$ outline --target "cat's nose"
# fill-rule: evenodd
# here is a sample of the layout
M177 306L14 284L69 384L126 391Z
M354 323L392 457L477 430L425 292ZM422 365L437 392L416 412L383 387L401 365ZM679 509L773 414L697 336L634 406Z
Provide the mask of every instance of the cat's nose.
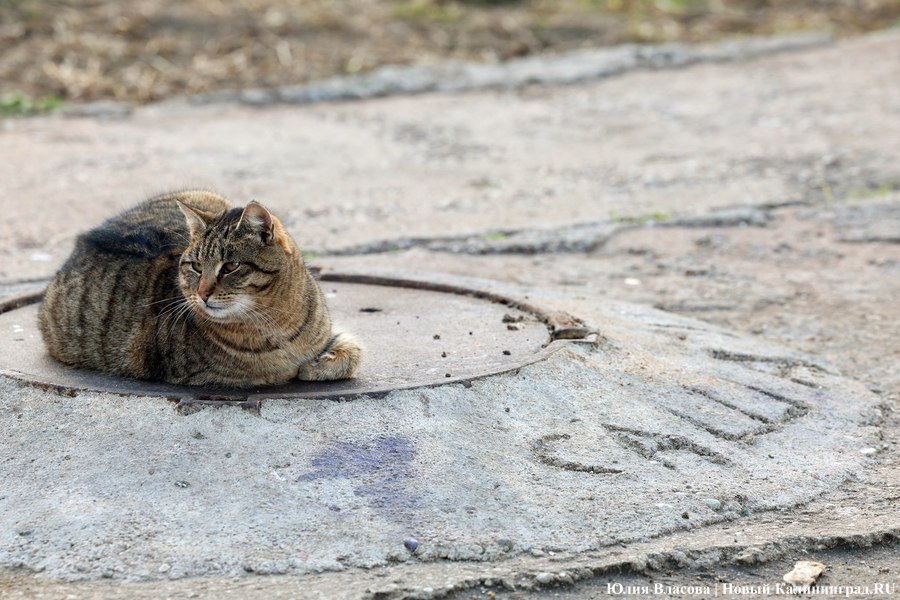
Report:
M212 289L201 289L198 291L199 295L204 303L208 303L208 299L212 294Z

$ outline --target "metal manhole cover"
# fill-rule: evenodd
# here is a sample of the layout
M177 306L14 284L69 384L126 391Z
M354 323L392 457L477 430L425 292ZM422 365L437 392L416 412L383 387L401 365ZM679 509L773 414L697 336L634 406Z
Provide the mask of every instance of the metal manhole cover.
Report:
M55 361L47 354L37 327L38 293L0 306L1 348L0 375L69 393L90 390L120 394L214 401L250 401L263 398L284 398L335 397L385 393L390 390L457 382L513 369L542 358L551 339L542 315L512 300L482 294L474 290L419 281L327 274L320 283L330 305L335 323L358 337L365 347L365 360L356 379L324 383L299 382L247 390L196 388L126 379L68 367Z

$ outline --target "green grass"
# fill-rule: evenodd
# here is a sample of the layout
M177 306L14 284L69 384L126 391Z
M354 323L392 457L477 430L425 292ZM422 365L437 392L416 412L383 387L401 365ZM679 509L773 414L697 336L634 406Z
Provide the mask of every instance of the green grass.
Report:
M821 188L822 200L825 204L832 204L835 200L835 196L833 192L832 188L830 184L826 182L822 184Z
M502 241L508 239L508 234L501 232L492 232L481 235L481 237L486 240L491 241Z
M848 196L848 200L852 202L861 202L869 200L879 199L891 194L896 191L900 190L900 184L896 183L884 183L876 187L869 187L854 189Z
M635 216L627 215L622 215L615 213L611 213L611 220L616 223L631 225L642 225L650 223L662 223L672 220L672 214L659 211L654 211L654 212Z
M0 116L6 117L25 116L51 112L58 109L62 106L62 100L57 96L48 96L37 99L30 98L20 93L14 93L0 97Z

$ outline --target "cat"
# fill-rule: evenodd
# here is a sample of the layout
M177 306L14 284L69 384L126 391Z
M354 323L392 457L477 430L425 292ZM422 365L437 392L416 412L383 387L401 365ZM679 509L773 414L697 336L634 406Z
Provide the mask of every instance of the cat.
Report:
M354 336L333 331L329 312L318 284L306 268L300 251L278 219L256 201L235 209L220 195L202 190L189 190L156 196L79 236L72 254L49 285L39 312L39 327L50 355L65 364L139 379L163 381L181 385L245 387L282 383L294 379L317 381L353 378L360 363L362 351Z

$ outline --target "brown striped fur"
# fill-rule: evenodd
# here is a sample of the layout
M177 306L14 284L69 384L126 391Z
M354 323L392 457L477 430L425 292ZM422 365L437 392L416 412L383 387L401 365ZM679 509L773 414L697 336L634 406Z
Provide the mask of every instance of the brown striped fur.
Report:
M78 237L74 252L50 284L40 310L39 325L50 355L67 364L137 378L200 386L250 386L279 383L295 378L306 380L332 380L353 377L361 359L360 345L349 334L333 332L330 316L319 287L305 266L300 252L277 218L256 202L233 210L222 196L204 191L182 191L155 197Z

